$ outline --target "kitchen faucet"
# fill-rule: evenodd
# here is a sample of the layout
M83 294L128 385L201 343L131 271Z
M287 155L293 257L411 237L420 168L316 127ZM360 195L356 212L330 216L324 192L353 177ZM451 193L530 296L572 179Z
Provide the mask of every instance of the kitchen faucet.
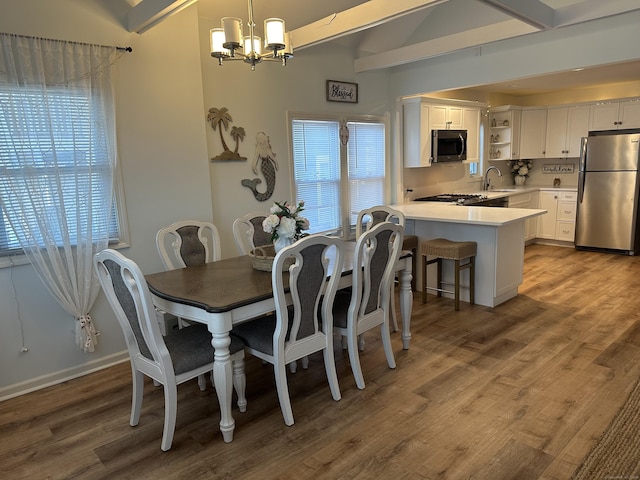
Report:
M483 186L483 190L489 190L490 185L490 181L489 180L488 175L491 170L495 170L500 178L502 174L498 167L491 165L486 169L484 177Z

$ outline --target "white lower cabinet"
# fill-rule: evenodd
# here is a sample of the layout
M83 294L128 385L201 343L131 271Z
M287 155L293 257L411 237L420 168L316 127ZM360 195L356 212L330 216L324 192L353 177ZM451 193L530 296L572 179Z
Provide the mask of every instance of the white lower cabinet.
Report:
M555 240L566 242L574 242L577 192L573 191L567 191L547 190L541 189L539 193L538 208L548 210L547 214L538 217L536 237L540 239Z
M538 207L538 192L530 192L516 195L512 195L508 197L509 204L509 208L519 208L532 209ZM536 239L537 233L537 217L525 220L525 241Z

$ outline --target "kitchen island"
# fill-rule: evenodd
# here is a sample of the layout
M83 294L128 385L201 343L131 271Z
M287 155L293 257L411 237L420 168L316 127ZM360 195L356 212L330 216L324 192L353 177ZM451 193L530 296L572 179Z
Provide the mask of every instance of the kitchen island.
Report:
M548 213L542 209L499 208L485 207L462 206L449 203L425 202L415 202L390 206L404 213L406 221L405 233L417 235L420 241L436 238L444 238L455 241L477 241L475 291L475 304L491 307L498 305L517 295L523 276L525 220ZM453 261L444 261L443 266L443 280L447 290L453 283ZM422 289L422 259L418 248L417 270L414 274L418 288ZM428 274L430 288L435 286L435 264ZM461 282L462 287L469 285L468 270L463 270ZM461 288L461 300L469 302L468 289Z

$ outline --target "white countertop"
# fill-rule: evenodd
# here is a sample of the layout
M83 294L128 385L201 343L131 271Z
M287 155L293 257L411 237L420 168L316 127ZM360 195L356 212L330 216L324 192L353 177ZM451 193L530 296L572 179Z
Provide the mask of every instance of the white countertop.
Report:
M470 206L462 206L451 203L433 202L413 202L400 205L390 205L390 207L400 211L404 214L406 219L477 225L496 226L501 226L520 221L547 213L545 209L530 209Z

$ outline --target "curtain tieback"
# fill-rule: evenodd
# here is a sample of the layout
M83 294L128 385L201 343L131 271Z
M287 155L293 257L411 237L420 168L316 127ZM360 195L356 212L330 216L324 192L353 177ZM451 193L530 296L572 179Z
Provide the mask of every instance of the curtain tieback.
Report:
M76 327L76 342L79 347L83 348L85 352L93 352L98 342L97 337L100 333L96 331L90 315L86 314L75 318L77 319Z

